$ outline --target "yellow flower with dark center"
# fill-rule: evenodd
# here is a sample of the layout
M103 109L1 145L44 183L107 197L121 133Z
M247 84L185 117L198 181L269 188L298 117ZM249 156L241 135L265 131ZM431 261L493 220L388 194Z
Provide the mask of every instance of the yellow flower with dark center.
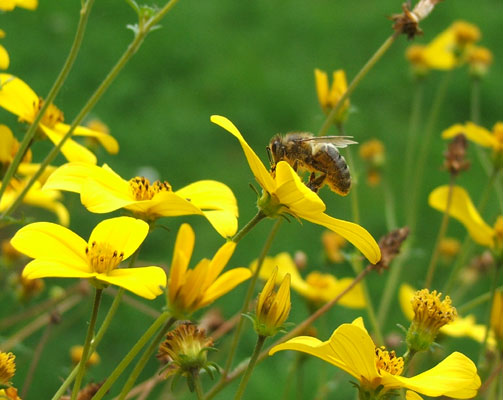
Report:
M65 226L68 226L70 217L69 213L65 206L59 201L61 198L61 193L55 190L42 190L40 182L36 182L29 190L22 201L24 204L49 210L57 216L59 223ZM0 212L2 212L9 208L24 188L27 182L26 180L20 181L16 179L12 179L9 184L0 201Z
M247 143L235 125L225 117L215 115L210 118L212 122L222 127L238 139L247 159L249 165L257 181L263 189L262 197L258 201L258 206L264 214L272 218L278 217L284 214L309 221L323 226L339 234L358 248L371 263L375 264L380 258L380 250L373 237L362 227L356 224L334 218L324 213L326 206L317 194L312 191L302 182L300 178L288 163L282 161L277 164L274 173L269 172L256 154Z
M21 7L29 10L33 10L37 8L38 4L38 0L0 0L0 11L11 11L16 7Z
M471 238L477 243L483 246L488 247L497 252L503 249L503 219L500 215L495 223L494 227L490 227L481 217L465 189L459 186L454 186L452 190L451 203L449 209L449 215L463 224L467 230ZM430 194L428 200L429 205L439 211L444 212L447 210L447 205L449 186L443 185L433 190Z
M75 345L77 346L72 346L70 349L70 357L71 359L73 364L76 365L81 361L83 352L83 346L81 345ZM86 362L86 367L92 366L98 364L100 361L100 357L96 351L94 351L88 358Z
M16 369L15 360L15 354L11 353L0 352L0 385L8 385L13 377L15 373Z
M273 336L283 328L283 324L288 317L291 308L290 295L290 274L285 274L277 292L276 293L275 288L278 272L277 266L273 270L262 291L259 295L256 307L255 326L255 330L259 336Z
M43 100L24 82L17 77L7 74L0 74L0 106L10 112L18 116L21 122L32 123L43 104ZM38 127L53 143L57 145L68 131L70 126L63 123L63 113L55 106L51 104L42 118ZM96 164L96 158L94 154L69 137L60 150L69 161L80 161L93 164ZM118 143L111 135L97 131L81 126L77 126L73 132L73 136L95 137L105 148L109 153L116 154L119 149Z
M195 235L189 224L182 224L177 234L169 276L167 293L169 306L172 313L179 320L188 318L192 313L210 304L250 277L252 272L247 268L234 268L222 274L235 249L236 244L232 242L227 242L219 248L212 259L202 259L194 269L188 269L195 242Z
M347 91L347 85L346 76L344 70L337 70L333 72L333 78L331 87L329 84L327 73L319 69L315 69L315 77L316 89L319 102L324 112L329 113L335 106L344 93ZM346 120L350 104L349 99L345 99L343 106L339 110L338 114L335 119L336 122L342 122Z
M494 296L491 310L490 323L491 328L500 350L503 351L503 291L497 290Z
M343 324L335 330L329 340L323 342L316 338L307 336L299 336L272 348L269 355L284 350L295 350L315 356L343 370L358 380L361 390L373 392L379 389L381 395L399 388L405 388L432 397L446 396L458 399L467 399L475 396L481 383L476 367L472 361L462 354L457 352L451 354L434 367L418 375L411 377L401 376L403 365L403 361L392 352L388 352L382 348L375 345L365 328L362 319L358 318L351 324ZM414 394L407 398L421 398L415 392Z
M30 279L50 277L75 278L87 278L99 288L110 284L121 287L147 299L153 299L161 293L166 285L166 275L163 269L155 266L131 268L118 268L120 263L132 255L138 248L147 236L149 229L148 224L144 221L128 217L119 217L102 221L93 229L88 242L68 229L56 224L40 222L30 224L20 229L11 240L12 245L19 251L35 259L26 265L23 271L23 277Z
M334 276L330 274L324 274L317 271L313 271L308 274L304 280L300 274L291 256L287 252L283 252L273 257L266 257L260 271L260 279L267 280L277 266L278 270L275 283L279 285L286 275L289 274L291 278L291 288L302 296L311 301L317 303L325 303L331 301L350 285L354 278L344 278L338 279ZM353 308L365 308L365 301L361 285L357 284L340 299L338 303L343 306ZM256 269L257 259L251 263L250 268L252 271Z
M207 218L218 233L225 237L233 236L237 230L237 222L238 210L236 200L232 192L225 184L211 180L205 180L194 182L174 192L168 183L158 181L151 183L145 177L136 177L126 181L106 165L102 167L81 163L69 163L58 168L50 177L45 184L44 189L54 189L74 192L80 194L82 204L90 211L96 213L106 213L122 208L129 210L136 216L149 221L162 217L169 217L187 215L202 215Z
M440 299L442 294L435 290L430 293L428 289L423 289L417 291L412 299L412 309L414 313L413 319L406 336L406 340L409 350L415 352L428 350L438 334L440 328L454 321L457 317L457 311L452 305L448 295L442 300Z
M459 316L450 323L441 327L439 332L448 336L455 337L468 337L473 339L480 343L484 342L486 329L485 325L477 324L475 316L471 314L464 317ZM402 311L408 320L412 321L414 317L414 311L412 307L412 300L417 291L411 286L407 284L401 284L399 292L399 300ZM495 344L494 337L490 334L488 341L489 346L494 347Z

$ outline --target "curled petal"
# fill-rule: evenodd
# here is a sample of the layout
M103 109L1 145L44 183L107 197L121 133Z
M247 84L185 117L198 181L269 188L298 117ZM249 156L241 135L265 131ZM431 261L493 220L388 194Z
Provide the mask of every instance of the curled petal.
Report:
M225 238L229 238L233 236L237 231L238 227L238 222L236 217L233 212L225 210L213 210L211 211L202 211L202 213L218 233Z
M207 289L201 302L200 308L204 307L230 291L243 282L251 277L251 271L247 268L234 268L226 272L216 279L216 281Z
M97 274L95 279L121 287L147 299L153 299L162 293L166 285L166 275L163 269L155 266L151 266L147 267L141 267L126 269L121 268L112 270L109 274Z
M422 400L424 399L415 392L409 390L407 391L406 392L406 397L405 395L406 400Z
M101 132L82 126L77 126L74 131L72 135L79 136L92 137L98 140L108 153L113 154L117 154L119 150L119 145L117 141L114 137L107 133ZM69 125L61 123L57 125L57 129L62 131L66 133L69 128Z
M183 277L184 277L190 261L195 243L195 235L193 230L189 224L184 223L180 226L175 243L172 261L171 263L169 281L169 290L168 292L170 296L176 296L179 287L181 287L184 282Z

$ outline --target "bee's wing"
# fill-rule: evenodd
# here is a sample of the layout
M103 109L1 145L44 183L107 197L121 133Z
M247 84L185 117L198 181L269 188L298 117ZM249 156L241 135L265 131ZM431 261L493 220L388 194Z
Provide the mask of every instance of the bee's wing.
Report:
M321 136L319 137L310 137L306 138L298 139L298 141L310 141L323 142L330 143L339 148L344 148L352 144L357 144L358 142L351 140L354 136Z

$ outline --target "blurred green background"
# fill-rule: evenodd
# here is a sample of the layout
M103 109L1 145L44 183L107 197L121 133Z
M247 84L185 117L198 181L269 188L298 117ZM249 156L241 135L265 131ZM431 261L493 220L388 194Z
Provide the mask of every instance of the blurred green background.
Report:
M221 114L231 119L265 163L265 148L273 134L295 131L318 131L324 120L314 89L314 67L329 71L345 68L349 81L392 31L388 16L401 10L401 1L314 1L181 1L163 21L161 30L154 30L90 115L106 122L122 147L117 157L98 151L99 162L106 162L126 179L137 175L140 168L149 167L176 189L200 179L217 179L230 186L238 198L240 228L256 213L255 196L248 186L254 181L237 140L209 121L210 114ZM351 99L355 112L351 114L345 129L360 143L375 137L385 142L387 154L386 170L395 196L399 225L404 224L403 168L413 86L404 51L410 43L402 36L359 86ZM67 55L78 20L79 1L42 2L34 13L21 9L1 15L1 27L8 34L2 42L12 56L9 72L22 78L41 96L46 95ZM56 102L70 122L133 38L126 25L135 23L135 14L123 1L96 2L78 60ZM427 194L438 185L448 183L448 174L441 169L445 145L439 135L443 128L469 119L470 83L466 67L454 70L433 140L420 199L419 218L416 246L401 275L413 286L421 286L442 215L426 206ZM480 26L483 36L480 44L494 51L494 64L482 85L482 124L490 128L501 116L503 82L501 62L501 20L503 2L496 0L478 2L447 1L438 5L433 14L420 25L426 33L415 42L426 43L455 20L462 19ZM63 316L46 346L27 399L49 399L69 371L68 347L83 342L91 301L87 301ZM188 220L196 230L196 246L193 261L212 256L223 241L202 217L163 219L169 231L160 229L147 239L139 258L168 266L178 226ZM97 381L103 380L153 319L123 303L114 324L100 346L101 364L91 369L89 377ZM322 227L294 222L283 225L270 253L301 250L308 255L308 269L320 269L341 276L352 275L349 265L326 266L320 239ZM296 355L284 352L257 366L245 398L278 399L293 381L287 382L288 369ZM358 190L362 225L377 239L386 232L382 187L368 188L360 162L352 173ZM353 398L353 389L337 369L310 357L303 366L303 386L298 398L313 399L320 381L339 375L339 383L330 385L328 398ZM229 265L247 265L256 258L273 223L265 220L241 242ZM72 212L71 229L85 237L104 216L88 213L80 204L78 196L65 193L65 202ZM13 382L21 387L40 335L36 333L16 349L18 371ZM337 307L318 325L320 337L324 339L340 324L366 312ZM351 220L350 200L323 189L321 195L331 216ZM474 156L472 169L458 180L476 199L487 181ZM234 314L240 307L244 286L216 302L226 318ZM422 124L436 89L445 72L431 72L425 83ZM478 347L469 339L452 339L445 343L445 352L459 348L476 360ZM376 305L381 297L387 274L373 274L367 281ZM406 323L398 307L393 307L384 333L400 332L395 323ZM291 321L300 322L308 313L300 297L294 295ZM250 354L255 338L250 328L241 345L238 361ZM2 316L23 310L4 290ZM217 343L221 351L211 357L222 364L229 345L228 336ZM24 128L1 109L0 115L21 138ZM462 239L465 231L457 222L450 223L449 235ZM468 292L470 297L488 289L486 278ZM497 212L495 197L485 216L491 225ZM148 378L158 367L153 359L139 380ZM35 159L41 160L47 144L36 144ZM440 268L437 287L441 287L449 270ZM190 398L181 384L175 398ZM226 400L235 392L231 388L216 397ZM68 281L53 279L46 283L66 285ZM160 310L162 298L148 304ZM101 312L105 311L110 300L107 296ZM122 386L115 384L109 398ZM209 389L212 383L205 378L204 387ZM15 332L0 332L3 338ZM477 317L483 321L483 307Z

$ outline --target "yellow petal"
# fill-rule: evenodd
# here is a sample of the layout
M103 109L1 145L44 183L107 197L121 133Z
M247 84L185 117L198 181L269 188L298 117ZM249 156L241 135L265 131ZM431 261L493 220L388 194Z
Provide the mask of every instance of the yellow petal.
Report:
M226 272L217 278L216 280L206 291L201 302L201 307L206 306L227 293L243 282L251 277L251 271L247 268L235 268Z
M147 223L141 220L129 217L118 217L105 220L99 223L93 230L89 239L89 243L97 242L98 243L108 243L116 252L124 254L123 259L126 259L135 252L146 237L149 231L149 227Z
M399 293L399 300L402 311L405 316L407 320L412 321L415 315L413 310L411 301L415 294L416 290L411 286L405 283L400 286Z
M491 147L495 146L496 142L494 137L491 132L484 128L476 125L470 122L469 122L464 125L458 124L454 125L442 132L442 138L447 139L452 138L462 133L468 139L473 142L485 147Z
M121 190L121 188L112 188L109 186L104 186L102 182L97 181L93 179L84 180L81 191L81 202L90 212L97 213L107 213L122 208L127 208L133 211L145 212L151 208L151 206L156 204L152 200L148 201L136 201L129 190Z
M218 249L211 261L209 266L209 270L207 279L208 285L215 281L225 267L232 256L234 252L236 246L236 242L228 241Z
M210 121L222 127L238 139L248 161L250 167L257 181L263 189L269 193L273 193L275 186L272 177L256 154L247 143L239 131L233 123L223 116L213 115Z
M13 159L12 149L15 144L15 140L12 131L6 125L0 124L0 163L10 163Z
M203 215L207 218L210 223L217 232L218 233L225 238L229 238L235 235L237 231L238 227L238 222L236 216L232 212L224 210L216 210L212 211L202 211Z
M83 126L77 126L74 131L72 135L79 136L92 137L98 140L102 146L106 149L108 153L113 154L117 154L119 150L119 145L117 141L114 137L109 134L91 129ZM70 126L66 124L58 124L58 129L60 128L66 132Z
M97 160L95 155L89 150L75 141L70 138L65 141L65 142L61 148L62 153L68 161L73 162L80 162L92 164L96 164ZM44 125L40 124L39 126L50 140L56 145L60 143L64 135L64 134L54 130Z
M423 400L423 398L416 393L412 391L406 391L406 397L405 395L406 400Z
M431 397L436 397L444 395L451 397L462 399L472 398L477 394L477 390L480 386L480 379L477 373L477 369L473 362L464 355L458 352L454 352L434 367L420 374L410 378L401 376L391 375L385 371L381 371L383 375L383 384L386 386L391 386L393 381L398 382L401 386Z
M126 269L121 268L112 270L109 274L97 274L96 279L121 287L134 293L139 296L149 299L153 299L162 293L166 285L166 275L163 269L155 266L148 267L141 267Z
M429 44L428 44L424 50L423 56L427 64L430 68L444 70L454 69L457 65L457 61L454 53L456 41L455 32L451 29L447 29L440 34Z
M174 299L170 296L176 296L179 288L184 282L184 276L191 258L195 241L195 235L193 230L189 224L184 223L180 226L175 243L172 260L170 268L169 285L168 293L170 297L172 301Z
M449 215L462 223L465 227L473 240L481 245L493 247L493 229L483 221L476 208L473 204L466 190L458 186L453 186L451 205L449 209ZM445 185L433 190L429 195L428 202L430 206L442 212L446 212L449 186Z
M263 309L263 305L265 301L270 295L273 291L275 287L277 277L278 273L278 267L274 267L271 273L258 297L257 308L258 312Z
M150 200L139 201L127 207L129 209L146 213L159 217L164 216L168 217L186 215L202 215L202 211L191 202L179 196L177 193L173 192L164 191L158 193Z
M206 284L209 270L210 260L205 258L198 262L195 268L187 271L185 279L186 281L183 290L184 303L187 310L191 309L194 311L202 307L201 302L203 296L207 289Z
M304 214L308 213L312 214L321 213L327 208L318 195L308 188L300 179L300 178L290 165L284 161L280 161L276 167L276 183L277 187L275 193L281 204L286 205L291 213L300 217Z
M22 119L28 122L32 122L36 112L34 108L34 104L38 104L39 99L35 92L25 83L18 78L11 75L2 73L0 76L0 106L10 112L18 116Z
M85 271L89 271L87 259L85 252L87 244L82 238L73 232L66 228L56 224L44 222L38 222L27 225L19 230L12 239L11 243L16 250L33 258L41 258L47 260L52 260L64 264L73 265L80 270Z
M31 188L28 192L23 200L23 203L39 207L44 208L56 214L59 223L64 226L69 226L70 217L69 213L66 207L56 199L60 197L59 192L49 191L43 191L39 189Z
M356 224L334 218L323 213L317 214L298 214L298 216L313 223L321 225L337 233L346 239L362 252L363 255L373 264L377 263L381 257L379 246L369 232L362 227Z
M8 53L4 46L0 45L0 69L7 69L9 66L10 61Z
M96 274L87 269L81 264L81 265L45 259L34 259L24 267L22 274L25 279L34 279L50 277L73 278L89 278L95 276Z
M329 89L329 85L327 73L323 71L316 68L314 72L315 74L315 81L317 94L319 102L322 107L323 108L327 106Z

